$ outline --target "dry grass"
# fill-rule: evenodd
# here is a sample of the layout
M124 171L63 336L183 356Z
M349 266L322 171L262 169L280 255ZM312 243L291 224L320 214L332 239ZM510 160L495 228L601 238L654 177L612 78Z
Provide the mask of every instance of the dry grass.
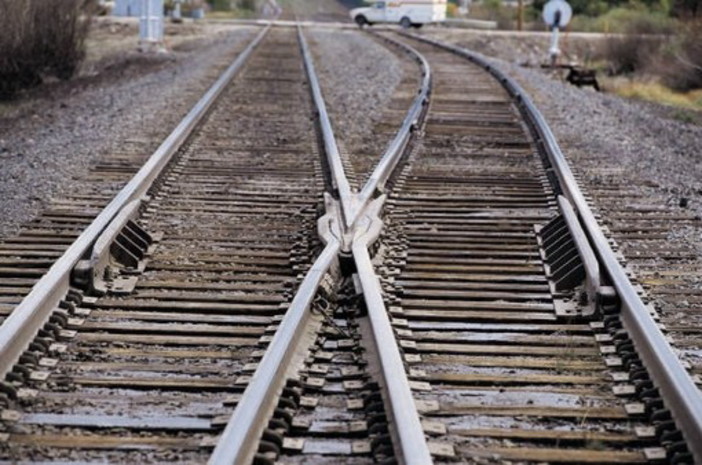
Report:
M0 59L0 99L8 99L14 97L19 90L40 84L45 75L53 75L61 79L68 79L74 74L84 56L84 42L89 28L91 0L0 0Z
M623 78L607 79L605 83L608 90L619 95L624 97L660 103L666 105L689 109L702 111L702 89L688 92L677 92L664 85L657 82L644 82Z
M691 110L702 110L702 42L699 38L702 34L702 20L679 23L673 35L664 29L656 29L657 23L650 21L635 21L630 23L626 29L627 33L609 37L603 48L603 58L610 75L616 77L605 86L622 96L661 103Z

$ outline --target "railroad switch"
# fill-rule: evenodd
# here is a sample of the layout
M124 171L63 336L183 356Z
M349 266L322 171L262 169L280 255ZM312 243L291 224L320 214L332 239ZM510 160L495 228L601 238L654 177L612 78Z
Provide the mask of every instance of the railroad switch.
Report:
M147 255L153 251L153 246L161 237L150 234L135 221L140 211L141 200L135 200L123 208L107 226L95 242L88 257L78 262L72 273L72 282L78 287L85 290L90 294L103 295L109 291L118 294L131 293L136 284L137 277L145 268L146 264L145 260Z

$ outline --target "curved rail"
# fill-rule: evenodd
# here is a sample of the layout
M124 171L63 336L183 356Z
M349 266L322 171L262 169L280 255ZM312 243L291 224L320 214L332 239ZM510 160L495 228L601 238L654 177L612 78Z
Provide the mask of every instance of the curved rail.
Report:
M402 463L422 465L432 462L400 355L396 345L383 302L378 280L372 268L368 248L377 237L382 226L378 214L385 199L383 195L371 203L378 188L382 186L397 165L410 138L412 128L417 125L429 94L431 78L428 62L415 50L398 42L394 42L413 53L422 65L423 80L421 90L415 99L398 133L386 151L360 196L352 192L345 174L310 52L302 28L298 26L298 37L315 107L320 119L320 127L335 189L339 197L340 209L327 193L326 202L327 214L319 220L319 232L327 245L304 279L262 359L228 423L209 461L211 465L249 464L256 452L259 438L283 388L289 361L309 318L309 308L324 275L328 273L344 243L346 234L352 234L353 250L370 316L375 343L379 348L380 359L389 396L399 444L398 451L402 458ZM356 221L363 216L364 221Z
M379 217L386 199L384 194L374 200L377 194L383 191L386 182L398 166L412 135L413 130L419 127L426 113L431 88L432 76L428 61L414 48L396 40L383 36L382 39L408 51L421 64L422 76L421 88L396 135L390 143L359 194L352 222L355 228L352 246L353 257L363 292L375 345L383 376L384 394L389 405L396 441L395 447L400 463L412 465L423 465L432 463L431 455L411 391L403 360L386 309L379 280L375 272L369 250L370 246L377 240L383 225Z
M579 188L567 161L545 119L519 84L494 66L483 56L467 50L413 34L403 33L409 37L450 51L466 58L482 67L499 80L513 98L529 123L537 139L554 168L561 189L574 208L601 262L603 270L609 277L621 301L621 318L650 374L663 397L667 406L681 431L696 462L702 463L702 408L702 395L648 311L616 257Z
M354 214L352 223L357 220L377 192L383 189L388 179L398 164L411 136L413 129L418 127L423 114L426 110L431 88L431 69L427 61L420 53L410 46L387 37L382 38L408 51L420 63L422 72L422 80L420 90L395 137L390 143L358 196L357 209Z
M210 88L134 176L37 283L32 290L14 310L0 327L0 380L7 375L38 332L48 320L54 310L69 291L72 270L100 235L126 205L143 196L202 119L222 92L231 81L269 30L270 25L261 31Z
M384 187L387 181L397 167L411 138L413 130L419 127L426 111L431 89L431 69L427 60L415 49L403 43L386 37L381 38L405 50L419 62L422 74L421 86L396 135L390 143L353 204L354 209L345 215L349 232L352 236L352 252L368 312L373 338L382 371L385 395L390 407L396 439L395 447L400 463L412 465L423 465L433 462L410 388L402 357L398 348L383 299L379 280L375 273L368 248L377 240L383 225L379 217L385 201L385 196L375 197ZM334 137L330 131L327 136Z
M422 114L425 110L431 88L431 69L425 58L413 48L403 43L386 37L381 38L396 46L404 49L408 52L419 62L422 74L422 80L419 91L405 117L396 135L389 144L365 185L359 193L352 192L347 178L344 171L340 153L339 153L331 123L316 74L312 57L302 31L302 27L298 24L298 34L310 82L311 90L320 120L320 124L327 160L331 170L333 186L337 189L344 217L345 229L350 230L373 198L381 190L397 165L410 139L413 129L418 126Z

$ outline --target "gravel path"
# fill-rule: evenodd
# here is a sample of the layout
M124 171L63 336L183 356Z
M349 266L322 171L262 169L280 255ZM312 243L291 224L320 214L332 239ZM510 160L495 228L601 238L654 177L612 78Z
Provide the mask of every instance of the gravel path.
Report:
M699 306L702 301L702 127L675 119L676 111L659 105L631 100L574 87L535 70L517 66L511 47L500 52L494 45L488 50L498 57L492 61L517 80L531 96L549 123L585 192L591 194L591 205L616 239L622 253L638 278L647 288L684 357L695 365L696 373L702 373L702 340L697 329L702 323ZM624 231L631 224L638 226L650 225L660 230L661 239L644 241ZM648 207L661 208L671 220L661 221L645 213ZM464 40L455 34L452 42L460 45ZM487 51L475 46L474 51L483 53ZM630 212L639 210L633 217Z
M92 68L90 74L69 82L50 83L34 91L22 101L0 106L0 212L0 238L15 233L19 226L34 217L52 198L75 189L92 164L130 140L151 139L154 134L168 133L204 92L218 74L243 46L252 33L251 29L243 28L224 30L219 26L196 39L177 43L173 51L165 54L145 55L132 51L101 59L108 65L100 72Z

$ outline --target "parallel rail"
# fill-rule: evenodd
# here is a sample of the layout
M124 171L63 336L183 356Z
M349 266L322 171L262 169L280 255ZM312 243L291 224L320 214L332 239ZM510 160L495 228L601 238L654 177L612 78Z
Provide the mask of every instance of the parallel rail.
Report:
M482 67L502 84L512 97L528 123L538 144L547 156L556 174L560 188L573 207L597 255L603 270L611 281L621 302L621 315L624 326L630 335L638 351L684 436L690 450L698 462L702 462L702 414L702 394L675 353L645 306L615 255L584 197L575 179L567 161L545 119L526 93L517 82L494 66L484 57L474 52L414 34L404 33L408 37L449 51L465 58Z
M338 209L327 201L327 215L320 220L320 230L327 232L322 236L327 245L304 280L243 396L236 408L209 462L213 464L248 464L256 452L257 444L254 440L259 437L282 389L287 372L286 367L308 319L310 304L324 275L328 272L342 247L351 247L359 273L384 376L385 390L394 420L398 456L403 463L421 465L432 461L411 394L407 377L397 345L392 341L392 332L378 282L371 265L368 248L377 239L382 223L378 218L384 199L372 200L378 190L382 188L403 155L411 136L412 130L420 124L420 115L425 112L431 85L431 72L425 59L412 48L394 41L396 45L408 50L421 65L423 79L420 90L395 137L388 147L360 194L353 192L346 177L309 48L301 27L298 27L298 38L303 56L313 99L315 103L326 156L339 204Z
M40 329L48 320L52 312L66 295L69 289L72 270L121 210L131 202L142 197L205 115L221 93L241 68L248 58L270 29L270 25L263 29L234 61L152 155L139 171L92 222L40 280L0 327L0 379L4 378L12 369Z
M332 176L335 197L326 196L327 214L319 220L318 229L326 246L304 278L251 380L237 405L209 460L211 464L248 464L257 452L258 442L293 366L288 367L309 320L311 304L323 279L335 265L339 253L343 250L352 252L367 308L382 373L381 385L390 416L396 456L401 463L426 464L432 461L425 434L416 409L408 378L383 299L383 292L368 249L377 239L383 226L381 211L386 199L382 194L388 180L397 170L415 129L422 126L431 90L432 76L428 62L418 51L402 42L383 37L406 50L419 62L422 73L421 87L397 133L361 190L354 193L346 177L311 55L302 29L298 24L298 38L313 99L316 107L327 160ZM582 248L587 241L597 255L600 271L589 252L583 252L592 281L599 281L599 271L608 277L622 302L622 320L696 459L702 462L702 444L696 439L702 436L702 404L699 391L651 317L616 258L587 204L555 139L542 116L518 84L495 68L484 58L471 52L422 37L406 34L412 38L457 54L482 67L499 80L517 104L556 174L558 187L568 201L560 204L572 223L573 216L568 209L571 204L587 237L578 236ZM135 176L38 283L0 328L0 377L7 375L69 289L70 275L76 264L127 205L143 196L270 29L270 23L247 47Z

